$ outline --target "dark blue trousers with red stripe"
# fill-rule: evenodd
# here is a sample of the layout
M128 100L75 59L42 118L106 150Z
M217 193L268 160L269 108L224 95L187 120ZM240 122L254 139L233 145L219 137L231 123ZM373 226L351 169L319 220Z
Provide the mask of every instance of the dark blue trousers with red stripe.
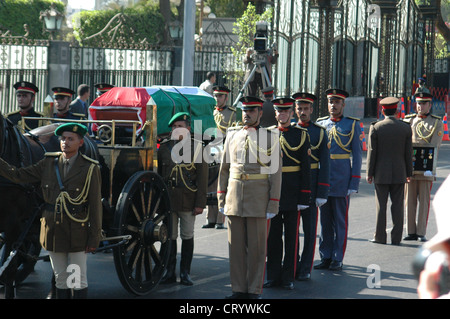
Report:
M334 261L342 262L344 257L347 243L348 221L348 211L350 199L349 196L343 197L337 197L329 196L326 204L320 207L320 212L321 232L319 240L319 251L321 259L330 259Z

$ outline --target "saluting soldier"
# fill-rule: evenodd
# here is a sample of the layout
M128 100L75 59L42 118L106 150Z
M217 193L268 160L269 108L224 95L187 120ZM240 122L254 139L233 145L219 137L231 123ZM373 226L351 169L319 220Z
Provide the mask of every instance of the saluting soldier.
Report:
M162 278L162 283L169 283L176 282L176 261L177 247L176 242L178 235L178 225L180 228L180 236L182 240L180 267L180 283L184 285L193 285L190 275L190 271L194 248L194 228L196 216L202 213L206 205L206 195L208 179L208 167L203 157L203 148L202 141L191 139L190 115L186 112L179 112L172 117L168 125L172 128L170 138L162 142L158 151L158 172L168 185L171 202L172 232L172 243L166 275Z
M72 97L75 93L74 91L68 88L60 87L56 87L51 89L54 94L55 106L57 112L54 114L54 118L58 118L72 120L81 120L85 119L85 114L73 113L70 110L70 106Z
M260 298L263 284L266 253L266 244L268 228L268 220L278 213L281 185L281 170L282 162L278 134L267 129L259 126L262 110L263 101L259 98L245 96L240 99L242 106L244 127L232 127L228 129L219 174L218 197L219 211L224 213L227 217L231 287L233 294L226 298Z
M294 99L287 97L272 100L274 106L276 119L278 123L279 137L282 154L282 182L281 195L278 214L272 219L268 238L267 265L267 280L263 287L268 288L279 286L289 290L294 289L294 283L297 260L300 211L309 207L311 198L310 181L310 146L308 132L294 123L291 126L291 119L293 115L293 107ZM283 227L284 229L284 259L283 256Z
M319 208L327 202L330 185L329 177L330 171L329 167L330 155L328 145L328 137L325 128L310 120L313 109L313 103L318 99L315 95L304 92L298 92L292 96L295 100L295 111L299 120L298 125L303 128L307 129L310 139L311 157L310 155L311 171L311 206L301 211L301 216L303 224L304 239L303 250L298 262L296 273L296 279L300 281L306 281L311 279L311 270L313 266L314 255L316 243L318 212Z
M318 265L314 266L315 269L320 269L341 270L347 243L348 219L348 214L350 199L350 195L358 191L361 177L362 153L362 136L359 119L344 116L345 99L350 95L345 91L340 89L330 89L326 91L328 103L328 109L330 116L317 119L318 124L326 128L328 135L330 151L330 189L327 202L320 209L321 213L320 218L322 227L319 242L319 250L321 261Z
M45 206L42 214L41 223L40 243L49 253L56 282L56 299L70 299L72 287L68 286L69 274L66 269L71 263L80 266L80 280L79 285L74 287L73 296L76 300L87 298L87 252L93 252L98 246L101 239L102 215L101 192L101 178L98 162L80 153L79 149L83 144L87 128L83 125L76 123L66 123L58 127L55 131L55 135L59 136L62 152L46 153L44 159L33 165L23 168L17 168L8 164L0 158L0 174L16 183L40 183L42 189Z
M242 124L242 118L241 111L237 112L236 108L227 105L230 91L226 86L213 86L213 95L216 101L216 107L213 113L217 128L220 133L222 138L225 138L226 130L230 127L240 125ZM206 213L207 223L201 227L204 228L208 228L225 229L224 222L224 215L219 213L217 205L208 205L207 214ZM208 192L217 192L218 179L216 179L208 188ZM221 143L224 140L220 139Z
M34 110L34 104L36 95L39 91L38 87L32 83L24 81L14 83L14 87L16 90L16 97L19 110L6 114L6 118L7 118L14 124L20 126L24 125L25 130L31 130L43 125L44 125L44 120L25 119L25 123L22 123L22 117L26 117L41 118L45 116L41 113Z
M410 182L406 184L406 191L407 229L408 234L403 240L415 240L426 241L426 232L430 203L430 195L433 181L436 181L436 167L439 148L442 142L443 130L443 123L440 117L431 114L432 102L432 95L425 92L415 93L417 113L407 115L404 120L411 125L412 132L413 154L415 160L413 175ZM432 171L419 170L418 163L420 161L424 162L428 161L433 162L433 167ZM429 148L426 154L424 147ZM416 204L419 200L419 205Z

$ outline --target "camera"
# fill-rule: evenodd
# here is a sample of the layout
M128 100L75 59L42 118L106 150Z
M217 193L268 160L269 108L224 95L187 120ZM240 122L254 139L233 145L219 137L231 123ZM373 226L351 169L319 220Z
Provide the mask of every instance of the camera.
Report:
M264 21L260 21L256 23L256 32L254 38L254 49L258 54L266 53L268 49L268 23Z

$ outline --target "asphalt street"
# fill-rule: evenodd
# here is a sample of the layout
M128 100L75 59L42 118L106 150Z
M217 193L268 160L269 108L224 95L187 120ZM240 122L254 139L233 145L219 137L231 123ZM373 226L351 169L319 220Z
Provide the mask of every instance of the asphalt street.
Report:
M375 210L374 187L365 181L366 169L366 152L364 152L363 165L361 174L362 178L359 193L351 196L349 216L348 242L342 271L334 272L327 270L312 270L312 279L307 282L296 282L294 290L286 290L279 288L263 289L262 299L276 299L280 300L297 299L417 299L417 281L413 275L411 263L422 243L414 241L402 241L401 246L373 244L369 242L375 229ZM191 276L195 284L189 287L178 284L160 285L148 295L137 297L130 294L121 286L114 267L113 255L109 253L99 253L88 257L89 299L189 299L193 300L212 299L222 299L231 292L228 257L227 230L205 229L200 228L205 222L205 213L197 218L195 229L195 246L194 257L191 269ZM39 261L34 271L17 289L17 299L44 299L50 289L51 267L49 262ZM437 181L432 184L432 197L450 172L450 142L443 142L440 151L437 172ZM437 231L433 209L430 210L427 236L430 240ZM319 262L318 245L317 239L315 263ZM364 126L367 133L369 120L365 120ZM3 288L0 288L0 299L4 294ZM387 228L391 227L389 215ZM180 250L180 239L178 249L178 261ZM299 244L303 243L302 233Z

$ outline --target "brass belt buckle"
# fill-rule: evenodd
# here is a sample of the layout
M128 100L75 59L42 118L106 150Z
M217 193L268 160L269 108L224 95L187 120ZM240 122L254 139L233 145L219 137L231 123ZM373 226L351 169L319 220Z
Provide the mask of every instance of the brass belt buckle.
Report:
M245 180L248 181L249 179L249 174L241 174L241 180Z

